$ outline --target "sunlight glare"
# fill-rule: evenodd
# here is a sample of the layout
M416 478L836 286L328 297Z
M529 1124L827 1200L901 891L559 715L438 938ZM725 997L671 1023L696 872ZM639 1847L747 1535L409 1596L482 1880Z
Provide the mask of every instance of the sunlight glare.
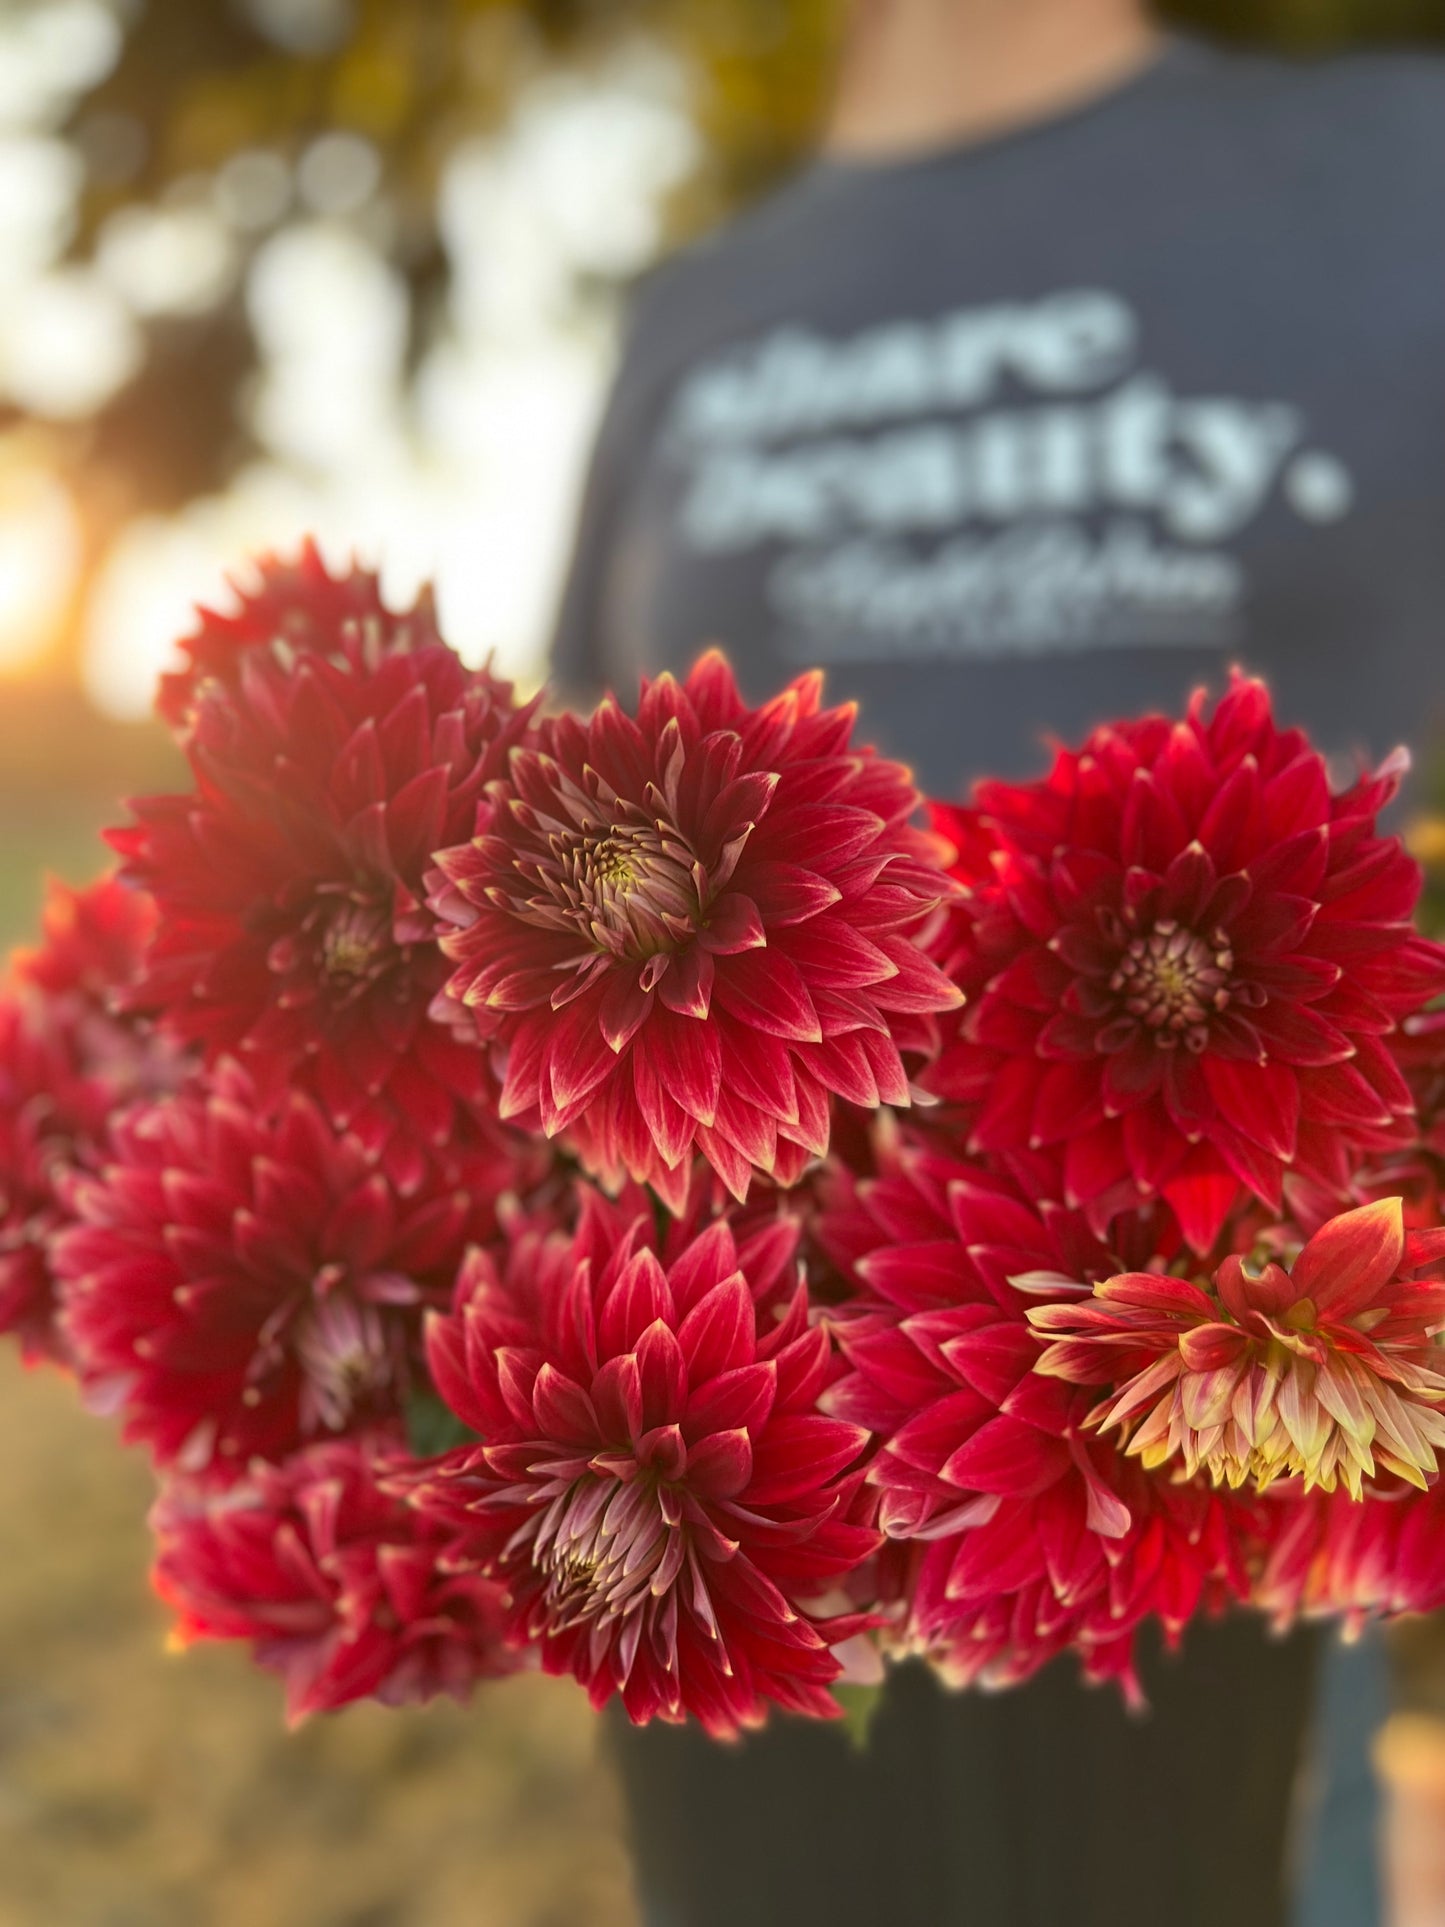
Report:
M52 477L24 472L0 475L0 674L10 675L30 670L53 642L72 595L79 563L80 535L74 508L66 489Z

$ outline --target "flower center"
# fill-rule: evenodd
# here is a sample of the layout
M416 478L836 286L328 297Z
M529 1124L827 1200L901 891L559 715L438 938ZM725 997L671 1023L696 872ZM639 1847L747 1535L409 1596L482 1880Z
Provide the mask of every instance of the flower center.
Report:
M395 1383L397 1359L383 1320L375 1306L358 1302L348 1292L328 1287L322 1278L322 1293L302 1316L294 1336L295 1353L303 1374L303 1420L332 1431L342 1431L351 1421L356 1411Z
M1223 1010L1230 1003L1233 954L1223 930L1216 930L1208 940L1195 935L1171 919L1159 919L1148 934L1135 937L1126 948L1110 980L1110 988L1121 996L1125 1010L1155 1033L1155 1043L1163 1048L1175 1048L1182 1042L1196 1053L1207 1047L1209 1014Z
M372 902L343 901L335 908L322 931L319 946L321 968L326 976L343 987L372 977L392 959L394 949L389 920L381 906Z
M661 1569L673 1563L668 1557L670 1543L680 1528L666 1519L655 1481L642 1476L626 1482L590 1474L576 1481L544 1517L532 1548L533 1563L545 1580L544 1614L551 1631L562 1631L586 1621L605 1623L627 1617L647 1603Z
M676 949L693 938L701 913L698 867L688 843L668 824L660 821L557 834L551 840L552 861L541 868L548 898L527 905L530 920L550 923L565 922L578 929L592 949L613 955L641 958Z

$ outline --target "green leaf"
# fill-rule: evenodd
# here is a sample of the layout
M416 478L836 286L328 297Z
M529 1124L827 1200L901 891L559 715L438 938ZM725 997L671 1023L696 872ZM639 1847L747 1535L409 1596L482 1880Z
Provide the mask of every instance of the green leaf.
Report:
M881 1704L884 1690L883 1685L835 1685L833 1695L844 1710L843 1727L853 1748L860 1753L866 1750L872 1724Z
M408 1445L414 1455L421 1458L433 1457L475 1440L476 1434L463 1424L434 1391L415 1391L406 1403L405 1420Z

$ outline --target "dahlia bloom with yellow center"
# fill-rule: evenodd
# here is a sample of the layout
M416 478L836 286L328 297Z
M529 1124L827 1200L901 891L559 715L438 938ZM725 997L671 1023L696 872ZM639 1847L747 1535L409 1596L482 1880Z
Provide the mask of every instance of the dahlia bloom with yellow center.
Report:
M1129 1453L1150 1470L1177 1460L1181 1477L1206 1472L1216 1485L1268 1487L1275 1479L1297 1477L1328 1492L1341 1485L1358 1501L1365 1480L1387 1471L1423 1489L1434 1478L1445 1435L1445 1356L1433 1341L1445 1327L1445 1282L1415 1276L1445 1254L1445 1231L1406 1232L1401 1201L1390 1197L1333 1218L1306 1243L1290 1269L1272 1259L1254 1271L1236 1254L1222 1261L1208 1286L1157 1273L1127 1273L1096 1284L1088 1300L1031 1307L1027 1319L1048 1342L1035 1371L1076 1384L1109 1386L1088 1422L1102 1431L1121 1430Z

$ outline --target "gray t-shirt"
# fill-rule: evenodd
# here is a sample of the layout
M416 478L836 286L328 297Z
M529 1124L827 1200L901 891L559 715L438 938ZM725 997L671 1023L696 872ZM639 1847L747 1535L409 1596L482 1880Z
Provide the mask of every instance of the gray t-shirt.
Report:
M1295 66L1174 40L1146 72L1082 107L1008 135L895 164L817 164L755 212L660 269L640 292L595 458L554 656L558 681L579 690L686 663L710 640L723 643L755 697L812 664L827 669L831 694L863 699L863 732L914 763L923 782L946 794L983 769L1011 775L1039 768L1044 730L1072 737L1106 715L1172 705L1237 659L1270 675L1283 716L1310 725L1331 748L1382 751L1445 718L1445 64L1401 55Z

